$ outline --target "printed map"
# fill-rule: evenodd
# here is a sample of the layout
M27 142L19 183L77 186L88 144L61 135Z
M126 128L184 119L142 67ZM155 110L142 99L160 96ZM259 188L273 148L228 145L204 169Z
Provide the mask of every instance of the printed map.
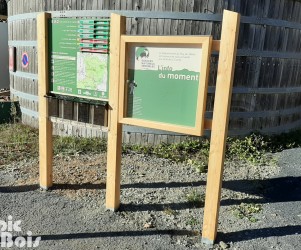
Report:
M108 77L107 73L108 61L108 54L84 53L78 52L77 59L77 89L83 89L101 91L107 91L107 83Z

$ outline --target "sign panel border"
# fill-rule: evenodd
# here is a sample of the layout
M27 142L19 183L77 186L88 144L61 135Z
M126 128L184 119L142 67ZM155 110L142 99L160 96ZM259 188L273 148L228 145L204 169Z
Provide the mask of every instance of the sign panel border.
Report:
M174 132L198 136L202 136L204 133L205 113L209 71L210 65L209 61L211 53L212 37L210 36L132 36L122 35L121 38L120 77L119 116L119 123L125 124L169 131ZM196 112L195 115L195 126L185 126L169 123L148 120L133 118L127 116L127 102L128 94L127 81L129 53L130 46L161 46L161 45L165 47L178 45L183 48L202 48L202 54L200 60L201 64L198 91Z
M92 19L88 17L84 18L72 18L52 17L48 19L49 46L48 47L50 71L49 69L50 93L54 95L72 97L84 99L109 102L109 71L110 57L109 53L110 39L110 18L100 16ZM96 71L96 63L89 63L94 67L89 66L86 72L80 75L81 69L88 67L80 67L79 62L81 58L82 62L86 61L84 58L98 58L97 62L101 61L105 65L104 74L101 79L95 80L93 84L104 85L106 88L90 87L86 87L80 86L80 82L86 81L88 71L93 72L99 75L100 69ZM85 76L80 81L79 75ZM106 33L104 36L100 33ZM91 76L88 78L96 78Z

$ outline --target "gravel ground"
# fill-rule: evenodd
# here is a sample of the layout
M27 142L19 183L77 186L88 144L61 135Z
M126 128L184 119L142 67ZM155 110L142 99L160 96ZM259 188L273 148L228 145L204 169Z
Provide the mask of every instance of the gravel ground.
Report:
M12 216L14 221L21 220L22 231L13 234L26 236L26 231L31 231L33 239L40 236L41 240L37 249L102 249L107 250L114 249L209 249L200 243L203 214L202 200L204 195L206 174L199 174L193 167L163 159L133 153L122 156L122 189L121 198L122 204L119 211L114 213L105 209L106 155L56 156L54 164L54 188L48 192L38 189L38 160L33 159L0 166L0 220L7 221L8 215ZM211 249L277 249L281 250L300 249L301 219L301 148L284 151L273 156L278 157L278 164L271 166L252 166L235 162L227 162L225 169L217 243Z

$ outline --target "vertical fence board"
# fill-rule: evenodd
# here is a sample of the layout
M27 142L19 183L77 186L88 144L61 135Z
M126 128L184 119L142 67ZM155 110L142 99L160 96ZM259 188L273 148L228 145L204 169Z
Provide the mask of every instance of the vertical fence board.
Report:
M232 105L232 112L242 112L249 113L251 117L231 118L230 123L230 130L235 131L247 129L263 129L267 130L277 128L281 131L287 126L301 120L300 111L296 110L293 114L281 115L269 115L269 111L285 111L299 106L301 111L300 93L291 93L291 87L300 87L300 60L294 59L252 57L247 56L243 57L237 57L234 87L245 88L253 88L255 93L233 94ZM143 11L156 11L217 14L221 14L224 8L240 12L244 16L271 18L290 22L301 23L301 2L296 0L226 0L222 1L216 0L124 0L85 0L81 1L73 0L23 0L21 5L18 0L9 0L8 5L8 15L12 16L25 13L42 11L107 9ZM276 26L249 24L241 24L239 43L239 48L249 50L280 52L301 53L301 30ZM158 35L184 34L189 35L205 35L212 34L214 39L219 39L221 26L219 22L187 20L155 19L143 18L127 18L127 33L145 35L151 34ZM28 19L9 21L8 25L10 41L33 41L37 40L36 21L35 17ZM33 46L16 46L16 69L18 73L37 74L37 49ZM37 81L27 77L10 75L12 88L27 94L37 95ZM77 112L77 104L73 104L73 119L77 120L79 115L81 121L93 121L96 127L103 123L103 118L95 119L96 112L85 118ZM219 58L212 55L211 62L209 86L215 86L216 66ZM260 88L278 88L283 89L283 93L278 94L272 93L260 94L255 91ZM37 110L38 103L21 98L23 107L33 111ZM28 52L30 62L27 68L22 67L21 60L22 52ZM207 110L212 111L214 98L210 93L207 102ZM34 124L36 118L24 114L23 122ZM253 112L267 112L263 117L252 117ZM60 102L61 110L64 110L64 103Z

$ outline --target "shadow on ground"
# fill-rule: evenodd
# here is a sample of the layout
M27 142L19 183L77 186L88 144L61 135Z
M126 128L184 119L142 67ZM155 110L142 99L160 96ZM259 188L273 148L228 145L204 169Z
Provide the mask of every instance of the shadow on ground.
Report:
M117 237L138 237L158 235L184 236L197 236L194 231L184 230L157 230L153 230L137 231L120 231L108 232L110 231L102 232L95 232L59 234L53 234L32 236L33 239L40 236L42 241L51 241L62 240L81 239L96 238ZM223 241L236 243L234 242L246 241L259 238L266 237L277 237L290 235L301 234L301 225L295 226L288 226L271 228L251 229L228 233L218 233L218 238L217 236L216 242Z
M301 234L301 225L289 225L291 226L286 226L271 228L250 229L246 230L237 231L237 232L224 233L218 232L217 242L221 241L230 242L234 242L232 243L243 241L251 240L259 238L276 237L286 236L291 235L295 235Z
M187 230L157 230L153 229L155 230L135 231L118 231L108 232L110 231L102 232L95 232L89 233L91 232L82 233L54 234L44 235L32 236L34 240L37 237L41 237L42 242L43 241L54 240L63 240L80 239L95 238L116 237L139 237L143 236L162 235L173 235L177 236L192 235L196 235L192 232Z
M262 198L256 199L250 199L240 200L226 199L221 201L221 205L223 206L239 204L242 202L249 203L254 202L259 203L263 203L267 202L271 203L276 202L280 202L301 201L301 177L281 177L265 180L239 180L223 181L223 188L234 191L255 194ZM133 188L140 189L152 189L169 188L196 187L206 184L203 180L199 182L171 182L167 183L163 182L153 183L140 183L122 184L121 189ZM50 190L79 190L81 189L86 190L105 189L105 183L98 184L90 183L84 183L80 184L55 184ZM0 186L0 193L17 193L34 191L39 189L39 185L23 185L19 186Z
M221 206L235 205L235 204L256 202L257 203L271 203L282 202L301 201L301 177L281 177L265 180L233 180L224 182L222 187L235 191L257 194L260 198L255 200L249 199L239 199L241 200L226 199L221 201ZM237 242L266 237L270 237L301 234L301 225L289 225L280 227L255 229L251 229L227 233L219 233L216 241ZM139 231L102 232L61 234L55 235L40 235L43 241L52 240L59 240L85 238L112 237L135 237L153 235L191 235L193 232L186 230L155 230ZM176 210L181 210L193 207L193 204L188 203L149 204L121 204L120 211L143 211L147 210L162 211L167 207ZM131 188L142 189L154 188L158 189L167 187L171 189L174 188L189 187L193 186L198 187L205 184L205 182L172 182L168 183L160 182L158 183L142 183L124 184L120 187L123 189ZM105 189L105 184L83 183L85 184L55 184L52 190L77 190L84 189L88 190ZM39 185L25 185L21 186L4 186L0 187L0 193L16 193L29 192L39 190Z

